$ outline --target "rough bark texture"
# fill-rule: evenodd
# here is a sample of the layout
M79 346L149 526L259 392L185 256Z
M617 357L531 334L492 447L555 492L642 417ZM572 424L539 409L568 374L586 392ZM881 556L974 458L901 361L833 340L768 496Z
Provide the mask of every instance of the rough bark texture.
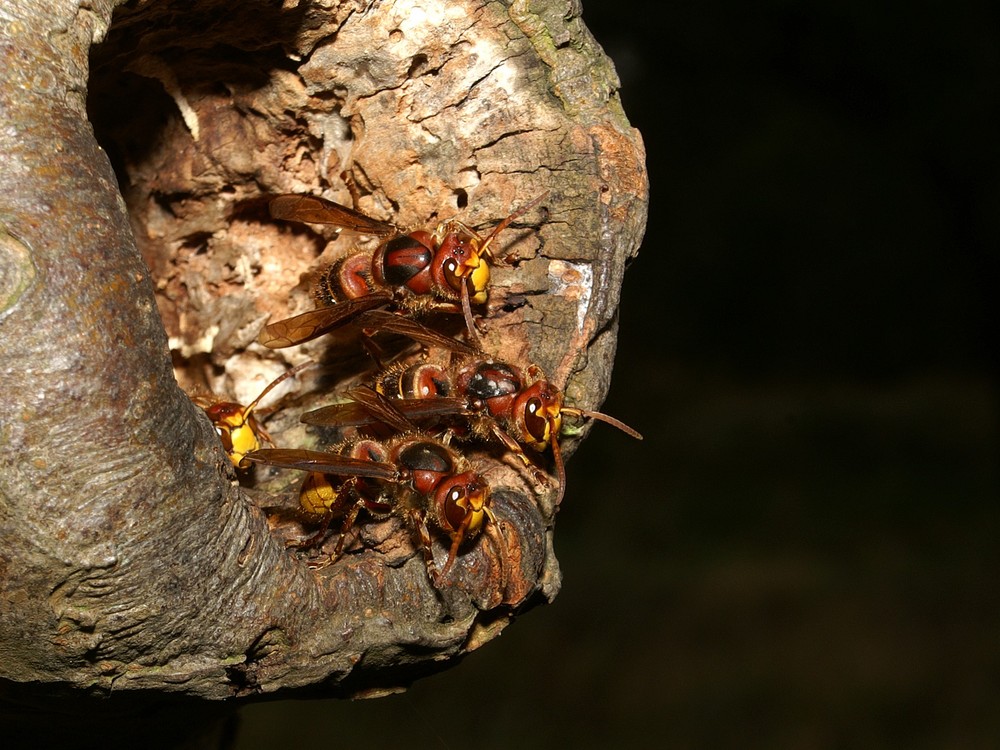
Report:
M313 228L284 226L267 218L264 196L288 191L322 194L405 228L424 228L456 215L472 226L488 225L547 190L543 206L500 237L513 263L496 271L483 347L499 356L540 365L579 407L595 408L607 390L615 343L615 313L623 270L643 234L647 189L641 142L620 111L613 69L581 23L575 1L514 3L455 0L259 2L141 0L116 4L16 0L0 9L0 366L0 674L10 696L18 682L98 694L137 690L218 699L310 687L328 694L370 694L398 687L491 639L521 610L556 595L560 577L552 549L553 504L515 464L484 452L471 458L498 489L494 503L504 550L484 537L464 553L444 586L434 588L405 528L389 523L374 527L365 550L318 572L287 551L260 506L289 501L266 471L256 492L239 487L211 426L176 383L206 386L246 404L276 373L311 356L325 362L300 398L273 417L268 427L281 445L306 446L317 439L296 423L299 413L359 371L353 360L336 360L325 340L275 354L253 343L263 319L308 309L310 272L351 242Z

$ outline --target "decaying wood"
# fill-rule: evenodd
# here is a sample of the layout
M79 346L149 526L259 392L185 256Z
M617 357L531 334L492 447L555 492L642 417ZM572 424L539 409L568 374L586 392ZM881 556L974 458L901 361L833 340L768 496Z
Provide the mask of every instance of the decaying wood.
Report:
M463 554L446 584L435 589L405 530L388 524L382 543L317 572L287 550L260 507L274 502L275 483L249 495L238 483L210 425L177 384L208 386L246 404L277 373L312 356L326 364L293 404L276 415L268 428L281 444L309 443L297 414L358 370L350 362L337 369L325 340L274 353L253 342L264 319L309 309L311 273L359 240L268 219L265 196L285 192L320 194L407 229L430 227L449 217L486 227L547 190L544 210L530 212L500 238L510 265L496 269L484 348L514 361L537 363L567 390L569 403L594 409L607 390L615 343L615 313L624 266L637 249L645 220L646 183L641 143L620 112L613 69L584 28L573 0L503 3L482 0L127 2L112 17L113 1L43 3L17 0L0 11L0 369L0 674L8 687L25 682L97 694L144 690L214 699L310 687L332 694L370 694L395 688L492 638L520 611L557 593L560 575L552 550L552 493L538 492L524 469L493 454L474 458L499 489L494 503L505 550L484 537Z

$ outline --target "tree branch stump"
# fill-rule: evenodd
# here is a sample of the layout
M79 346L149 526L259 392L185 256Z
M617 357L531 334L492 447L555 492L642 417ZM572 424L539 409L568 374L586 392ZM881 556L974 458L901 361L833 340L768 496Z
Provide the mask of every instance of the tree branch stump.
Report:
M246 404L279 372L310 357L324 361L323 377L268 422L278 444L301 447L317 440L298 423L298 415L359 373L353 359L335 359L324 339L277 353L253 343L264 319L308 310L312 273L351 244L321 229L277 223L266 216L266 195L287 192L320 194L407 229L426 228L453 216L472 226L489 226L545 191L545 213L533 212L499 238L512 263L495 271L483 348L501 358L540 365L578 407L597 408L608 388L616 337L616 309L624 267L637 249L645 223L647 190L641 141L621 112L613 69L579 19L579 3L568 0L511 3L474 0L172 2L160 0L37 3L17 0L0 10L0 366L5 377L0 417L0 672L7 699L44 701L55 694L176 696L219 699L307 689L325 695L375 694L396 689L485 643L522 610L556 595L560 578L552 548L553 494L538 491L515 464L484 452L473 459L492 482L505 555L483 538L463 554L445 585L434 588L405 528L373 525L373 547L318 572L287 551L261 508L288 494L290 478L262 476L258 490L241 488L209 422L178 385L207 387ZM579 435L563 438L569 454Z

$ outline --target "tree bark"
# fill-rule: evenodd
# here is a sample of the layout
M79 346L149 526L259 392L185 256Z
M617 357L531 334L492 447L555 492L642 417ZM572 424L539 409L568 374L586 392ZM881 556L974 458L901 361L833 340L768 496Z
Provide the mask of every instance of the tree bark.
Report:
M484 452L472 458L492 482L503 550L484 537L461 555L452 576L436 589L403 527L389 523L370 549L316 572L288 550L261 507L288 501L287 478L262 481L255 491L240 486L209 422L178 385L206 384L246 404L274 374L311 356L326 362L308 395L276 413L268 427L280 445L311 445L297 415L358 373L355 360L334 360L324 339L276 354L253 343L263 319L309 309L309 274L348 244L317 228L284 226L267 218L264 196L285 192L319 193L407 229L431 227L448 217L487 227L547 190L544 212L529 213L499 238L512 263L495 271L484 349L519 363L535 362L566 390L568 403L594 409L607 391L616 338L615 313L624 266L635 253L645 224L647 189L641 141L621 112L613 69L582 24L577 1L493 2L474 0L172 2L156 0L123 3L14 0L0 9L0 362L4 379L0 418L0 675L7 700L47 700L56 694L176 696L216 699L309 689L316 695L357 695L393 690L485 643L527 607L555 596L561 579L552 549L553 493L539 491L514 463Z

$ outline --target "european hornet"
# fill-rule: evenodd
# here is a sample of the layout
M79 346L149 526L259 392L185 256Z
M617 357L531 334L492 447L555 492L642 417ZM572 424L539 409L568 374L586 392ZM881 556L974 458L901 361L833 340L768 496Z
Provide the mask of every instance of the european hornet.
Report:
M559 441L563 416L595 419L610 424L634 438L642 440L641 434L619 420L602 413L565 405L561 390L545 379L537 366L531 365L525 371L511 364L480 355L465 358L449 366L421 363L404 368L392 368L382 373L372 387L364 386L347 391L351 401L327 406L303 414L301 420L307 424L343 427L356 427L386 424L398 430L403 429L408 422L441 425L460 435L467 428L476 437L497 439L529 467L535 470L522 445L541 453L550 447L560 488L556 503L560 503L565 492L566 476Z
M219 401L198 397L193 398L194 403L204 410L215 427L226 453L237 468L244 469L249 467L246 458L246 454L261 447L262 441L273 445L273 441L261 425L252 412L266 395L282 382L313 363L308 361L290 369L269 383L249 405L245 406L235 402Z
M304 546L320 542L333 518L342 516L341 535L331 561L341 556L347 532L353 527L362 509L377 520L395 514L417 530L430 578L436 583L447 575L463 543L476 539L488 520L495 525L496 520L490 507L490 488L484 479L470 468L467 461L444 442L427 437L409 434L382 441L361 439L346 443L330 452L289 449L259 449L245 456L250 461L309 472L300 492L300 504L303 511L319 519L321 528ZM434 566L429 525L446 534L451 541L448 557L439 573Z
M477 340L471 306L486 303L491 263L496 261L492 248L495 237L517 218L542 201L547 194L543 194L506 217L485 237L459 221L451 220L441 224L432 232L421 230L405 233L392 224L380 221L334 202L312 196L287 194L274 197L270 203L270 215L277 219L332 225L354 233L383 239L374 252L350 254L322 272L316 288L317 309L269 324L260 333L259 342L270 348L281 348L312 340L355 318L365 311L388 306L406 312L462 312L471 341Z

